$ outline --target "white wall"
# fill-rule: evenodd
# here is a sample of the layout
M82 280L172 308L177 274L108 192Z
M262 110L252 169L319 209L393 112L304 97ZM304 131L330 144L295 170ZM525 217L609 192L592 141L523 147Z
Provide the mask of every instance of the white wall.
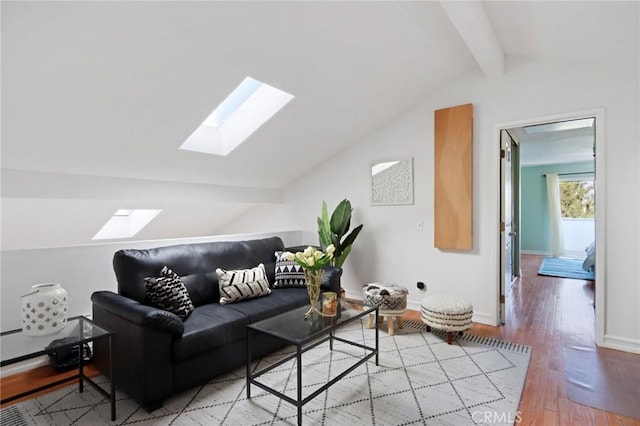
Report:
M345 265L343 283L348 295L357 296L363 284L375 280L404 284L410 289L409 305L416 308L422 295L415 288L416 280L426 281L429 293L443 291L465 295L474 304L474 321L495 325L498 273L499 146L495 126L502 123L601 108L605 109L605 138L597 142L604 144L606 175L600 177L606 184L606 261L605 340L609 346L640 352L640 324L639 247L638 240L628 238L639 233L639 162L638 143L639 89L638 77L621 70L615 72L551 62L537 62L522 58L508 58L506 76L490 79L473 75L429 95L424 101L285 188L282 205L268 205L244 215L221 230L226 233L267 231L287 225L303 229L305 242L317 242L315 221L324 198L332 208L342 198L349 198L355 209L352 224L364 223L365 227ZM433 114L436 109L470 102L474 104L474 249L467 252L446 251L433 249ZM369 205L369 165L373 160L414 156L415 204L410 206L385 207ZM417 231L417 222L424 220L424 231Z
M196 183L158 181L152 180L1 169L0 174L2 178L1 245L3 250L29 249L91 244L91 239L118 209L162 209L161 213L130 240L170 239L212 235L216 229L248 210L261 203L281 203L281 191L277 189L216 185Z
M95 245L38 249L2 251L0 292L1 298L0 329L4 331L21 328L21 295L27 293L32 285L47 282L58 282L67 290L69 303L68 310L69 316L88 315L92 312L90 297L94 291L105 290L118 291L112 264L113 255L118 249L135 248L143 249L178 244L217 241L236 241L268 237L276 235L281 237L286 245L291 246L301 244L301 231L279 231L281 232L234 235L224 235L205 237L164 240L125 242L117 242Z
M595 223L593 219L569 218L562 218L562 225L565 247L565 255L568 256L586 259L586 247L595 241Z

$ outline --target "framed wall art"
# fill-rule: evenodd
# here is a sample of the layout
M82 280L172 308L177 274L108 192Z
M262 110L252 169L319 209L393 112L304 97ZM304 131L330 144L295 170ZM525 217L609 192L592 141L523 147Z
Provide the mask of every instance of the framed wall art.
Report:
M409 158L403 158L372 162L371 165L371 205L375 206L394 205L409 205L414 203L413 178L413 160L410 156Z

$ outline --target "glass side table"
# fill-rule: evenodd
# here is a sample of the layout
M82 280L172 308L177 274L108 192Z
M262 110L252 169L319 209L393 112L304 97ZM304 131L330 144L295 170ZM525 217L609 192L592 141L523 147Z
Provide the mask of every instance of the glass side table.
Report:
M80 316L68 319L65 328L58 333L52 335L33 337L25 335L21 329L4 332L0 334L0 366L5 366L51 353L60 349L95 341L101 339L108 339L109 355L109 370L113 378L112 345L112 332L97 325L87 318ZM77 379L79 383L79 392L83 392L85 381L93 387L106 398L110 400L111 408L111 421L115 420L116 416L115 395L115 385L111 379L109 393L84 374L83 356L79 356L78 374L77 374L31 390L5 398L0 401L3 404L46 389ZM52 341L64 338L69 338L69 342L63 346L50 349L46 348Z

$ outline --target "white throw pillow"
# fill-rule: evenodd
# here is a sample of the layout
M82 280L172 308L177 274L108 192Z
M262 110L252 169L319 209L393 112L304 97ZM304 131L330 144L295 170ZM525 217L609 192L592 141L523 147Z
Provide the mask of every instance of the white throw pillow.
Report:
M237 270L225 270L220 268L216 269L220 290L220 303L225 304L232 303L247 299L269 295L271 291L264 266L261 262L256 268Z

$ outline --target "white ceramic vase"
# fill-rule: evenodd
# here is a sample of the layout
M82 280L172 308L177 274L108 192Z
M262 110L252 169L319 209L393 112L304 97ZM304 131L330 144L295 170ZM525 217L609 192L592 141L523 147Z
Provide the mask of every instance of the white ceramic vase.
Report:
M60 331L65 327L67 320L67 291L61 287L59 283L44 283L31 286L31 291L22 297L22 329L24 334L30 336L40 336L54 334Z

